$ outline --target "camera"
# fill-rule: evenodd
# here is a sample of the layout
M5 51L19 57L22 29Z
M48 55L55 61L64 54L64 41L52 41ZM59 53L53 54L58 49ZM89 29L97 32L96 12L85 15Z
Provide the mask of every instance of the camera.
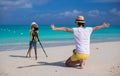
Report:
M38 28L36 27L34 27L34 31L38 31Z

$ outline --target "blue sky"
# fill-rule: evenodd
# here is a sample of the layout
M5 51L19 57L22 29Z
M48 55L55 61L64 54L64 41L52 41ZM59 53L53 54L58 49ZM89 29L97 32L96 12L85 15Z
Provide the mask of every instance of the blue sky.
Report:
M0 24L29 24L33 21L35 21L39 24L49 24L53 23L58 24L74 24L74 19L75 21L76 16L81 15L83 15L85 17L86 23L87 24L91 25L98 24L105 22L109 22L111 24L116 25L120 25L120 0L0 0Z

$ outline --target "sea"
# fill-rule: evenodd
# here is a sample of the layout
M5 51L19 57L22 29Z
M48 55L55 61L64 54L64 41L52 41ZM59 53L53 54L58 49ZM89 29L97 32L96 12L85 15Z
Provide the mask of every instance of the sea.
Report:
M14 50L25 49L27 50L29 46L30 36L30 25L0 25L0 51L7 51ZM63 46L68 45L74 44L74 40L73 33L59 31L55 31L51 30L51 29L50 25L39 25L39 39L42 44L44 48L49 47ZM110 27L109 28L105 28L98 30L94 31L91 36L91 43L96 42L113 41L119 41L120 39L120 25L110 25ZM77 26L74 25L65 25L67 26L55 25L58 27L64 27L73 28ZM37 44L38 48L42 48L41 47L38 42ZM86 27L88 27L92 26L90 25L88 26Z

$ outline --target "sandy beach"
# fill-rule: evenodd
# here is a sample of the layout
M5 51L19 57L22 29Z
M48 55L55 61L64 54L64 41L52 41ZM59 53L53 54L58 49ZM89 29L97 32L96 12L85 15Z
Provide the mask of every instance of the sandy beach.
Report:
M90 57L86 62L86 66L84 69L80 69L77 67L67 67L64 65L65 61L68 57L72 55L72 50L74 49L74 45L60 46L53 47L49 47L45 48L46 51L48 55L48 57L46 58L41 48L38 49L38 60L35 60L34 56L34 52L32 49L32 58L28 58L24 57L26 56L27 49L22 50L4 51L4 50L0 52L0 76L120 76L120 41L115 41L111 42L91 43L91 53Z

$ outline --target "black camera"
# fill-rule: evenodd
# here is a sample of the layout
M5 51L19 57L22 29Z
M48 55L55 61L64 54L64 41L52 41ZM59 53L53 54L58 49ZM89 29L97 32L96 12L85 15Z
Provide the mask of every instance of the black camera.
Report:
M34 31L38 31L38 28L36 27L34 27Z

